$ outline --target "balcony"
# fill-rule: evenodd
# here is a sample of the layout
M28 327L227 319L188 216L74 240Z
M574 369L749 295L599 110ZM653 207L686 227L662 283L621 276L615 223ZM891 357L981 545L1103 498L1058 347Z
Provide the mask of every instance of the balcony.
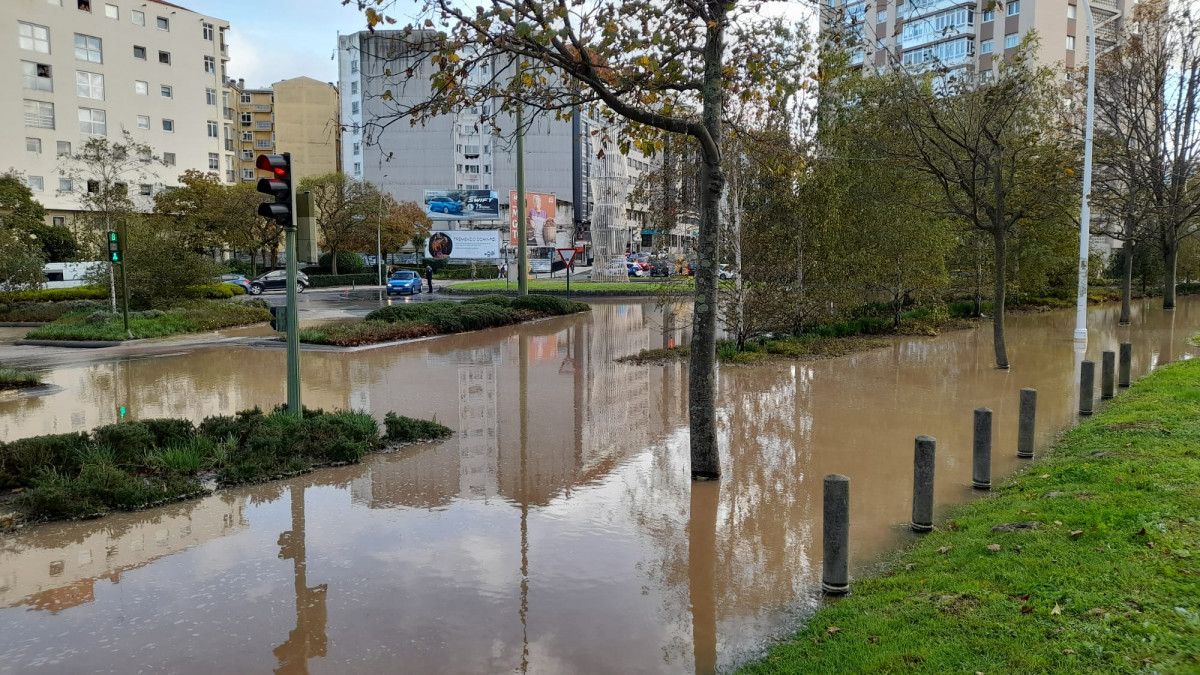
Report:
M271 112L271 106L264 104L255 104L254 109L257 112Z
M223 116L225 120L230 120L234 119L235 114L233 109L226 106L223 110Z
M268 121L260 121L255 123L255 129L265 131L270 131L272 127L272 123Z
M271 140L257 140L254 146L258 149L263 149L268 150L272 149L273 145Z
M226 151L231 152L234 150L234 144L232 139L225 139L224 143Z
M55 129L54 114L25 113L24 118L26 127L49 129Z

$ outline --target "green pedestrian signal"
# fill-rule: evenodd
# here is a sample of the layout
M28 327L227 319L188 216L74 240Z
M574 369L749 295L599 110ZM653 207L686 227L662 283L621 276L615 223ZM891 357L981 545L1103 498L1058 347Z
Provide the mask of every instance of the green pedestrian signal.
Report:
M126 407L124 406L119 406L119 417L122 419L126 417L127 411Z
M115 263L122 263L122 252L118 250L116 251L110 251L110 262Z
M121 263L123 260L123 252L117 231L107 231L107 240L109 255L109 259L111 263Z

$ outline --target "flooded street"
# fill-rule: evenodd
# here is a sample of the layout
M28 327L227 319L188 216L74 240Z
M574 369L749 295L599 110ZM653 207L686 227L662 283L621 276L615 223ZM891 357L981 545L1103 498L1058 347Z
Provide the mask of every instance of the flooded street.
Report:
M908 540L914 436L937 437L937 507L970 500L972 409L986 405L995 411L994 475L1003 477L1023 465L1015 458L1018 390L1038 388L1038 452L1077 417L1073 310L1019 315L1008 319L1009 372L994 369L990 324L836 359L720 369L718 397L723 476L719 483L691 484L688 468L685 365L639 366L614 362L614 358L689 339L689 308L665 313L651 303L596 303L590 314L353 353L303 352L304 404L432 417L456 430L453 438L286 481L225 491L198 501L92 521L42 525L0 537L0 672L128 672L705 673L737 666L795 626L819 601L821 478L832 472L851 477L851 557L856 568ZM0 439L84 430L116 421L122 406L131 418L208 416L284 400L284 351L237 346L103 358L84 349L59 359L44 379L64 390L39 398L0 398ZM1134 377L1195 352L1187 340L1200 329L1200 297L1183 297L1174 313L1137 303L1131 327L1117 327L1118 305L1090 311L1088 359L1132 341Z

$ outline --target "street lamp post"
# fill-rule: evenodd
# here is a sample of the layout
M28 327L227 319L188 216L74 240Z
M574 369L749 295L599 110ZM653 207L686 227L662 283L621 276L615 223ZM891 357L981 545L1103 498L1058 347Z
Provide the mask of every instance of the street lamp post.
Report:
M381 184L379 203L377 214L377 280L380 287L384 285L382 268L381 245L381 230L382 212L384 197L384 190ZM381 178L386 179L388 175L385 175Z
M1088 0L1080 0L1085 12L1088 32L1088 62L1087 91L1084 136L1084 156L1082 197L1080 217L1080 249L1078 272L1076 327L1074 333L1074 341L1086 346L1087 338L1086 318L1087 310L1088 268L1090 245L1090 207L1089 203L1092 179L1093 132L1094 109L1096 42L1092 11Z

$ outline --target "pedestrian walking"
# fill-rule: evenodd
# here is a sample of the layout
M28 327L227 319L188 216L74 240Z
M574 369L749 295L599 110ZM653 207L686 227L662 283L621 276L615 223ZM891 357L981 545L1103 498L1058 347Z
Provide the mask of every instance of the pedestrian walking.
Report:
M425 273L426 278L428 285L428 289L430 293L433 293L433 270L431 266L427 265Z
M476 275L477 271L476 264L472 262L470 269L470 277L472 281L476 280Z

